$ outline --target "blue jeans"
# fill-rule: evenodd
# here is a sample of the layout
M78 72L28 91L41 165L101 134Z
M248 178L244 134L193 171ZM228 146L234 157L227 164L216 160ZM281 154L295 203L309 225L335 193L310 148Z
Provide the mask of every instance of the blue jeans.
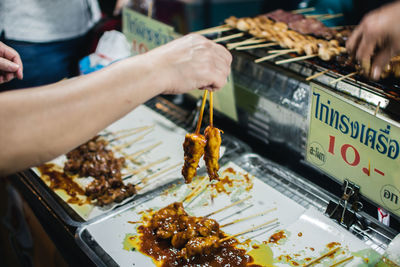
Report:
M13 48L20 54L23 65L23 80L14 79L7 83L0 85L0 91L38 86L56 82L62 79L74 76L79 74L78 63L79 59L85 55L88 46L86 40L89 38L81 37L62 41L43 43L34 43L4 39L4 37L0 39L0 40L9 46Z

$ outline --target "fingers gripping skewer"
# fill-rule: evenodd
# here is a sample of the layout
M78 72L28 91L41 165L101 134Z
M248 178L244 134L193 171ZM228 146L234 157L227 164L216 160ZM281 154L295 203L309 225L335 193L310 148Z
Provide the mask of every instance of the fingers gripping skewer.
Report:
M316 263L322 259L329 256L333 254L340 249L340 247L336 247L336 248L324 254L319 257L304 265L303 266L303 267L307 267L312 265Z
M257 230L262 228L268 225L278 221L278 219L276 218L262 224L248 229L239 233L223 238L218 241L221 243L232 238L234 238L241 235Z
M210 213L204 216L205 217L209 217L223 211L239 204L245 201L250 199L253 196L249 196L245 198L237 201L216 211Z

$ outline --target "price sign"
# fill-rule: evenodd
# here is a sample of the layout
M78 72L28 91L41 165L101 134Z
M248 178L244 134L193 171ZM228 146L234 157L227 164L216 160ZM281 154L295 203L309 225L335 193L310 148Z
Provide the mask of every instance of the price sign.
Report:
M178 35L174 32L173 27L152 19L128 8L123 8L123 32L127 39L132 42L132 50L133 54L139 54L144 53L154 48L167 43L171 41Z
M325 172L341 181L347 179L359 185L363 195L395 214L400 215L400 131L399 124L382 116L374 116L373 111L356 104L345 98L337 95L317 85L312 84L312 101L310 117L310 124L306 157L307 161Z

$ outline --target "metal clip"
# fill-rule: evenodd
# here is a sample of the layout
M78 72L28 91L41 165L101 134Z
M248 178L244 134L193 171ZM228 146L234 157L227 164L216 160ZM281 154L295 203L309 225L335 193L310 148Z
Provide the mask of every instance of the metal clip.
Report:
M337 220L341 224L348 228L357 221L357 217L355 213L362 209L362 203L358 201L359 199L358 192L359 194L359 187L352 183L347 180L345 180L342 186L343 190L343 194L337 205L334 201L330 201L325 212L331 218ZM349 205L351 210L347 209Z

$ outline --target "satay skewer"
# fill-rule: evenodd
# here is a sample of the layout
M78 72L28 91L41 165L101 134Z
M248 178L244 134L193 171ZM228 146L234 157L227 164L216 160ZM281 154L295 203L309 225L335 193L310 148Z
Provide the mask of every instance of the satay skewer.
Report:
M328 83L333 84L334 84L344 79L349 78L359 73L358 72L358 71L354 72L353 72L343 76Z
M241 46L234 48L237 50L246 50L251 49L262 48L274 46L280 45L278 43L274 42L271 43L261 44L254 45L242 46Z
M329 266L331 267L335 267L343 263L353 259L354 257L355 256L350 256L350 257L343 259Z
M287 53L299 51L296 49L279 49L277 50L270 50L267 52L271 54L274 53Z
M152 175L145 178L140 181L140 183L146 184L151 180L173 169L177 168L177 167L182 165L182 163L181 162L176 164L161 170L160 171L155 173Z
M282 55L290 53L291 52L281 52L277 53L267 56L259 58L253 61L256 63L259 63L264 61L272 59L276 57L282 56Z
M309 55L301 56L293 58L282 60L276 62L274 63L278 65L292 62L300 61L316 57L319 55L316 54L312 54L314 55Z
M245 198L237 201L231 204L220 209L210 213L204 216L205 217L209 217L223 211L239 204L251 198L252 196L251 197L250 195Z
M315 11L315 7L308 7L310 8L305 8L294 10L291 11L291 13L295 14L299 14L309 12Z
M132 170L130 173L124 175L129 176L136 175L142 172L150 169L154 166L166 161L170 159L170 157L165 157L158 160L141 167L137 169ZM122 178L125 179L127 179L127 177Z
M255 226L243 231L233 235L223 238L219 240L220 243L225 241L236 237L253 231L260 229L264 227L277 221L279 220L276 218L262 224Z
M323 75L324 74L328 72L329 72L328 68L327 70L322 71L310 76L306 78L306 81L309 81Z
M209 122L211 127L213 127L213 93L211 90L210 94L209 103Z
M156 147L162 144L162 141L160 141L150 146L140 150L132 154L128 155L125 156L125 159L132 160L133 160L141 155L150 151Z
M114 135L114 136L118 135L122 133L134 132L135 133L151 128L154 125L150 125L148 126L144 126L131 128L118 130L119 131L110 132L103 134L100 135L103 136Z
M187 200L192 199L198 195L198 193L202 192L201 188L202 189L204 189L203 186L208 180L207 177L203 177L205 178L200 182L199 183L186 197L182 200L182 202L186 202ZM207 188L207 185L206 186Z
M110 142L112 142L123 139L144 131L150 129L154 127L154 125L150 125L152 126L146 126L138 128L132 131L127 133L114 138L109 141Z
M212 40L215 42L221 42L237 38L244 36L244 33L238 33L234 34L218 38Z
M262 43L268 41L265 39L259 39L255 37L239 42L227 44L228 51L236 48L240 46L254 44Z
M323 20L332 19L340 17L344 15L343 13L337 13L339 14L335 14L327 15L323 17L319 17L318 20Z
M215 33L227 31L232 30L232 28L226 24L218 26L217 26L201 30L193 32L193 33L202 34L200 35Z
M238 219L228 223L224 224L220 226L221 228L224 227L229 226L233 224L237 223L250 219L257 217L262 216L271 212L277 210L277 208L274 208L255 214L242 218Z
M316 263L322 259L329 256L333 254L342 247L336 247L336 248L324 254L319 257L304 265L303 266L303 267L307 267L313 265L315 263Z
M141 140L148 134L152 131L150 129L149 131L142 135L128 142L124 143L120 145L116 145L112 147L115 151L119 151L130 146L135 143Z
M200 112L197 125L196 128L195 133L197 136L200 132L201 125L204 111L206 101L208 92L208 90L204 90L202 102L201 109L200 107Z

